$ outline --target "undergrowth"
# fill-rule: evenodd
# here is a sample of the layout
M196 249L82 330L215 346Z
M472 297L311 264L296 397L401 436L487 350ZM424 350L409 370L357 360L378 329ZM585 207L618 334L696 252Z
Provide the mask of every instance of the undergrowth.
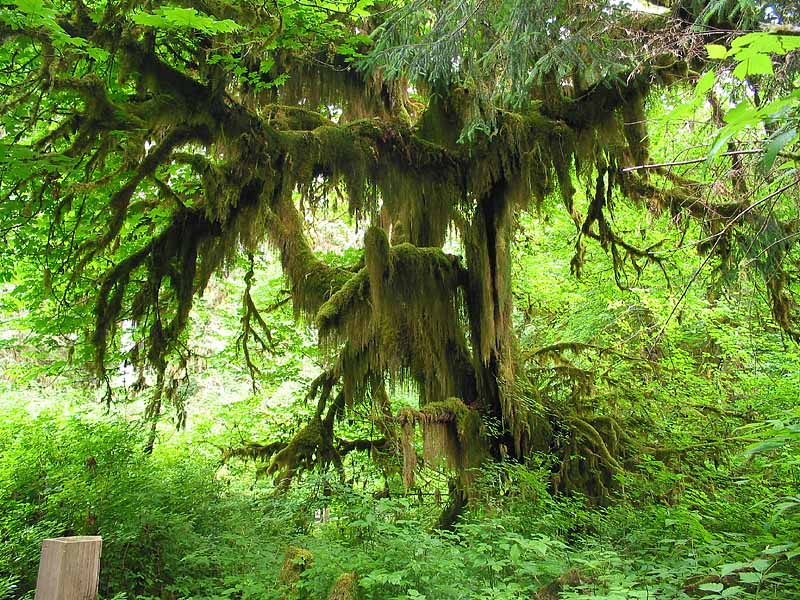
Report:
M704 598L781 599L799 597L800 520L790 497L796 492L796 457L789 438L776 454L735 457L728 467L700 469L692 481L683 477L679 495L662 497L665 466L653 461L621 486L621 495L610 509L587 508L582 498L548 494L549 467L543 458L525 466L505 462L485 468L476 479L476 499L466 516L452 532L435 531L431 525L440 509L434 497L412 494L376 499L371 489L359 490L330 478L312 476L299 482L291 492L278 497L262 482L251 483L219 466L218 456L184 444L161 444L150 457L141 451L148 431L135 422L86 414L69 417L51 410L34 417L18 409L5 409L0 427L0 596L11 598L32 598L41 538L92 533L104 536L100 596L132 599L179 598L325 599L342 573L354 574L357 592L363 600L550 599ZM288 547L303 548L310 557L296 582L282 586L280 572Z

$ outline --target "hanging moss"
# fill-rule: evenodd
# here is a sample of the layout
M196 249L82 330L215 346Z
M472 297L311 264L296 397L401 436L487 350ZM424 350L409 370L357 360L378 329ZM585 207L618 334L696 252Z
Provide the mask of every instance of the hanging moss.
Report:
M364 253L366 268L368 273L373 311L382 312L382 301L385 296L384 289L384 282L390 278L391 261L388 237L383 229L374 226L369 228L365 234L364 243Z
M303 60L285 56L276 65L271 75L274 79L284 72L290 76L283 85L258 93L265 104L277 100L285 104L300 104L316 108L333 105L343 109L342 120L348 121L370 117L377 115L386 117L407 112L406 108L408 104L407 89L402 79L384 80L377 71L372 75L361 73L349 64L342 62L344 56L322 53L313 60Z
M427 403L420 411L420 418L425 433L426 449L426 461L435 456L444 456L448 465L466 475L487 457L486 437L480 415L477 410L467 407L460 399L452 397L443 401Z
M403 463L403 481L405 489L410 489L414 487L417 464L417 455L414 441L416 416L413 410L409 408L399 410L397 419L401 427L401 448Z
M382 372L399 381L410 378L418 384L423 397L444 397L470 388L469 374L459 369L452 358L465 350L461 314L460 284L463 273L458 258L446 255L439 248L418 248L409 244L388 247L385 234L376 230L368 234L367 267L352 276L349 281L319 309L316 320L323 348L333 351L346 342L365 362L358 365L359 372ZM371 286L369 268L374 272L373 276L380 288Z
M227 462L233 458L241 458L246 460L263 461L269 460L272 456L286 447L286 442L274 442L267 444L261 444L253 442L248 442L238 447L224 448L222 456L222 463Z

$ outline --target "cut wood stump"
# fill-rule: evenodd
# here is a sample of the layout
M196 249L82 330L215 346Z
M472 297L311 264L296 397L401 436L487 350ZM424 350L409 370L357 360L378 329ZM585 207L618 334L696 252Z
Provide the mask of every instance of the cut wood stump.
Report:
M43 541L35 596L35 600L95 600L97 595L102 541L100 536L78 536L48 539Z

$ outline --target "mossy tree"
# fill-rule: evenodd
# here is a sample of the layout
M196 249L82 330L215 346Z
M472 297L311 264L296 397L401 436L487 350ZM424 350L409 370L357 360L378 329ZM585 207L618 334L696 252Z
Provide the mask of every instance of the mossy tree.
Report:
M184 333L194 297L237 256L259 253L266 242L279 254L297 319L316 328L329 366L309 391L318 408L309 424L289 442L250 446L234 452L270 458L268 471L287 484L298 471L321 463L341 469L341 456L351 450L405 448L405 480L411 484L417 458L410 439L416 426L423 427L427 461L441 459L455 470L454 498L462 498L470 469L489 456L522 458L532 450L552 449L542 400L527 393L512 323L511 254L516 216L556 196L576 225L575 275L580 275L587 239L608 250L616 276L662 260L652 247L638 247L615 231L610 214L616 198L695 219L716 239L710 250L724 269L736 266L737 239L778 236L763 270L776 320L793 333L791 273L781 267L793 249L792 219L721 197L708 200L693 182L656 170L624 170L648 162L645 101L654 88L696 78L705 67L704 43L727 40L725 28L753 25L760 11L741 9L740 3L679 1L665 14L640 13L614 3L492 1L251 3L192 0L175 3L64 0L51 4L17 1L0 16L3 105L2 220L8 239L4 261L27 259L40 265L47 295L66 316L90 305L94 320L89 330L97 376L110 387L107 364L112 354L153 369L158 376L152 414L160 414L168 362L182 359ZM331 266L315 254L305 235L303 208L342 198L365 231L363 257L350 266ZM589 453L583 466L561 466L559 482L603 491L624 455L625 433L609 419L562 414ZM383 435L376 440L343 440L335 434L335 423L356 404L368 405ZM269 335L250 293L251 270L243 304L244 345ZM419 395L419 407L392 415L388 394L393 385L410 385ZM575 393L591 393L589 374L568 370ZM459 242L458 256L442 250L447 238ZM540 358L576 348L543 349Z

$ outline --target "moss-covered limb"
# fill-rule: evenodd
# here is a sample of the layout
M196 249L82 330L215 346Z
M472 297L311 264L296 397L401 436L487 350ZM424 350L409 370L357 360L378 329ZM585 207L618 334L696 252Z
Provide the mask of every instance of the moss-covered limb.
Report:
M340 390L334 397L333 401L329 402L335 380L330 373L324 373L316 381L316 385L312 393L318 396L318 406L315 414L306 425L295 434L283 448L273 455L270 463L265 472L275 478L276 484L279 488L286 488L295 476L302 471L310 470L316 466L323 468L333 465L343 479L344 475L341 448L349 452L360 448L360 441L338 445L334 433L334 425L336 420L342 417L345 407L345 395Z
M129 130L142 129L146 127L146 122L137 116L128 112L127 106L116 103L109 96L106 84L98 75L90 74L82 77L70 77L56 76L52 78L51 83L54 89L75 92L84 102L85 106L82 127L92 127L96 130Z
M684 211L694 218L700 221L726 221L752 212L744 213L750 204L743 202L710 203L705 196L697 192L705 186L701 183L678 179L668 172L664 171L658 172L672 181L674 185L668 187L634 176L626 178L625 186L636 197L644 198L650 201L652 209L656 211L668 211L672 214L678 214Z
M103 234L99 239L86 241L78 250L79 262L75 270L76 275L100 251L107 247L119 234L124 224L132 197L143 180L153 175L156 169L166 161L172 151L178 147L196 138L196 132L189 129L177 129L167 134L162 140L140 163L133 175L117 192L113 194L109 202L111 217Z
M258 113L267 125L279 130L302 131L311 131L323 127L333 125L332 121L316 111L311 110L298 106L275 104L259 107Z
M277 453L286 448L288 442L279 441L263 444L253 442L244 442L241 446L230 447L222 449L222 462L224 463L235 458L257 461L266 461L272 458Z
M576 491L583 493L594 503L603 504L609 501L611 491L617 484L617 477L624 469L624 463L631 454L632 439L628 435L619 419L609 415L593 415L583 412L560 417L556 409L550 417L555 430L548 443L548 451L559 457L558 466L552 477L552 485L555 490L569 493Z
M337 381L337 378L332 371L324 371L310 382L309 387L304 400L307 404L317 399L317 404L314 416L316 418L322 418L333 388Z
M457 218L457 209L490 193L493 187L503 181L512 181L516 207L527 206L531 193L540 199L554 189L552 170L556 165L562 194L568 199L573 191L567 175L572 158L572 132L562 123L533 112L523 115L503 112L498 135L493 138L482 136L470 143L454 148L430 141L425 130L416 131L397 121L375 119L337 125L327 125L308 132L282 132L278 146L284 150L292 176L298 183L307 182L321 174L333 180L343 181L348 188L352 212L376 212L376 190L380 191L384 209L392 216L392 220L403 224L407 240L418 246L438 246L443 242L447 227Z
M359 347L365 346L373 333L366 327L370 320L369 313L371 312L367 304L369 297L369 276L367 268L363 268L356 273L351 275L344 284L333 292L325 303L320 306L316 314L315 324L321 337L332 336L338 336L345 327L348 320L364 324L363 335L358 337L348 335L347 340Z
M462 159L441 147L417 137L408 126L391 120L380 121L372 120L320 127L311 132L286 132L281 135L281 143L293 178L302 189L319 174L334 182L342 182L348 191L351 212L355 214L376 214L379 191L384 210L405 228L406 240L421 246L436 246L442 244L448 226L454 217L454 212L464 196L462 176Z
M127 74L135 78L140 90L145 90L163 99L170 98L172 103L168 110L162 103L162 111L153 117L162 123L181 122L187 125L204 128L212 139L224 134L231 139L235 139L259 122L246 113L232 111L225 105L224 88L216 88L202 82L163 61L148 44L130 35L123 35L121 39L108 40L108 44L117 44L115 50L120 53Z
M313 468L318 459L318 452L323 443L323 426L321 418L315 417L308 422L299 432L294 435L284 448L272 456L271 462L266 470L266 474L274 476L279 487L285 487L289 485L299 469L308 470Z
M305 315L309 320L313 320L322 305L354 277L351 271L341 268L329 266L315 256L306 239L300 214L286 190L276 188L271 210L266 217L266 230L271 244L279 251L284 272L292 287L293 306L296 315Z
M192 305L200 244L206 239L220 234L219 225L209 221L198 211L185 209L177 211L169 227L140 249L115 265L104 276L95 304L95 323L92 341L95 349L95 366L99 373L104 374L106 351L123 312L126 294L131 294L129 317L138 325L147 327L148 346L146 355L148 362L159 371L166 367L166 359L177 343L179 335L183 330ZM129 289L133 272L144 269L145 281L137 284L138 290L135 294Z
M615 232L606 216L612 205L613 185L626 185L619 182L626 177L621 174L616 164L617 158L611 155L597 158L595 182L595 191L590 201L585 218L579 227L579 234L576 244L576 252L571 262L572 272L579 277L582 271L584 257L583 236L599 242L601 246L611 254L616 284L622 289L626 288L626 266L630 265L638 276L649 263L661 266L665 259L657 250L662 244L663 240L643 249L629 243Z
M512 221L512 208L505 185L499 185L490 195L480 201L473 216L471 225L465 235L465 247L469 278L467 303L469 310L472 341L475 352L484 364L488 364L492 357L506 349L509 334L510 299L510 236Z
M388 449L390 445L390 441L386 438L366 439L357 439L349 440L341 438L336 438L336 448L339 454L343 457L349 453L355 451L364 451L371 452L374 450L382 451Z
M591 86L580 95L543 111L550 117L562 120L577 130L589 130L597 128L619 111L628 113L625 119L632 135L640 123L644 123L642 101L653 85L668 85L685 77L688 69L686 62L671 54L666 54L656 57L652 57L649 63L630 73L615 73ZM641 136L639 143L645 138Z
M549 359L558 361L562 356L564 352L571 352L577 355L589 350L595 350L601 355L607 352L614 352L613 348L602 347L590 344L579 342L560 342L535 349L531 352L527 352L528 357L540 359Z
M606 465L615 472L621 472L623 469L619 462L611 453L605 439L600 434L594 425L583 419L576 417L569 418L569 425L575 429L581 436L589 442ZM615 436L611 438L612 443L616 440Z
M261 374L260 370L252 360L250 348L250 340L252 339L260 345L262 351L270 350L274 353L275 348L271 332L254 301L251 294L253 280L255 276L254 265L254 255L249 253L249 268L244 277L245 287L242 297L242 312L241 323L242 331L237 340L237 346L241 347L245 360L245 365L250 373L253 392L256 393L256 377Z

